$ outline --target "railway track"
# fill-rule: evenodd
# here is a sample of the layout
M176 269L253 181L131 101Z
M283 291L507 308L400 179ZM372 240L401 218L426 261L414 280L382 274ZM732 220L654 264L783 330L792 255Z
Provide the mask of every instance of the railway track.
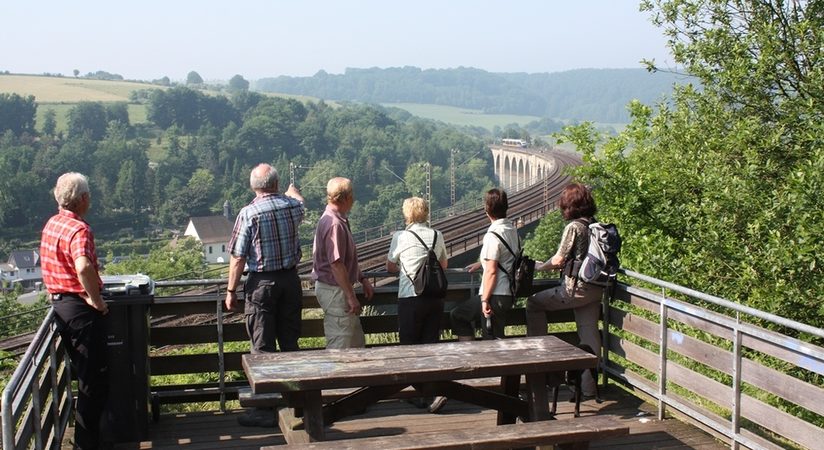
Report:
M581 164L580 156L560 151L551 151L546 154L555 160L554 170L548 173L545 178L509 195L509 204L508 217L525 225L538 220L556 204L563 186L569 183L570 179L565 173L565 168ZM450 258L472 250L480 246L483 235L490 224L481 205L477 209L435 221L432 226L442 232L447 245L447 252ZM391 234L361 243L357 246L360 265L363 271L380 271L385 267L386 256L391 242ZM311 272L311 261L305 261L298 266L300 274L307 274Z

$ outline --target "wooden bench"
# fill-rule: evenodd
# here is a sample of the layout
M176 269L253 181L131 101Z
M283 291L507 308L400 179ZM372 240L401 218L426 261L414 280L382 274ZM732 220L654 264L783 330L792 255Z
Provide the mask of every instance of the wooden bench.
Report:
M605 415L597 415L564 420L554 420L493 426L474 429L450 430L434 432L402 434L387 436L317 442L301 444L290 444L290 449L320 450L325 449L336 450L373 448L387 450L436 449L497 449L557 445L564 449L588 449L590 441L623 436L629 434L629 426L613 416ZM261 447L261 450L276 450L280 447Z

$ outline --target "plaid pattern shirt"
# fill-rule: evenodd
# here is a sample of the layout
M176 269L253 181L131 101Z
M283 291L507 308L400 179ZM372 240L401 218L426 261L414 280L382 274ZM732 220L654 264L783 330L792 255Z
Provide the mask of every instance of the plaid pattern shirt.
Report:
M49 293L66 293L83 294L85 291L78 278L74 262L77 258L84 256L89 258L97 273L99 268L95 247L93 234L90 226L78 215L70 211L61 209L58 214L50 218L42 232L40 252L42 274L44 283ZM99 285L102 289L103 284L98 272L97 280Z
M304 218L305 206L297 200L280 194L265 194L256 198L239 212L229 244L229 253L236 257L245 258L250 271L257 272L274 271L293 268L300 262L302 255L298 233L298 227Z

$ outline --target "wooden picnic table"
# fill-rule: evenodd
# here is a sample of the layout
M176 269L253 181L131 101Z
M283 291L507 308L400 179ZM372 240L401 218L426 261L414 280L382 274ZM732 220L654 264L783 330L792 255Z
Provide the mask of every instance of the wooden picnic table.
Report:
M394 394L412 384L425 396L438 395L498 410L498 424L512 424L518 416L533 421L550 419L546 385L546 373L585 369L597 366L597 357L553 336L544 336L468 342L455 342L419 345L398 345L357 349L300 351L296 352L243 355L243 366L253 392L257 394L282 393L289 407L279 411L279 425L288 443L324 440L324 427L344 417L362 412L369 405ZM458 381L484 377L501 377L501 392L469 386ZM345 397L324 403L322 389L359 388ZM519 397L521 375L526 377L526 399Z

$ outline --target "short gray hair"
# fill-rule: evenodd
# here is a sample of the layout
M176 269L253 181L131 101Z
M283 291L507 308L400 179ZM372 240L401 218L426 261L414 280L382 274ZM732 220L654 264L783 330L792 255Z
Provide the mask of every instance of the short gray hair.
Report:
M54 190L54 197L60 207L64 209L74 210L84 194L90 194L88 180L86 176L76 172L71 172L61 175L57 181Z
M257 166L251 171L250 178L250 187L254 190L260 190L266 192L273 192L277 190L279 179L278 171L272 166L263 162Z

